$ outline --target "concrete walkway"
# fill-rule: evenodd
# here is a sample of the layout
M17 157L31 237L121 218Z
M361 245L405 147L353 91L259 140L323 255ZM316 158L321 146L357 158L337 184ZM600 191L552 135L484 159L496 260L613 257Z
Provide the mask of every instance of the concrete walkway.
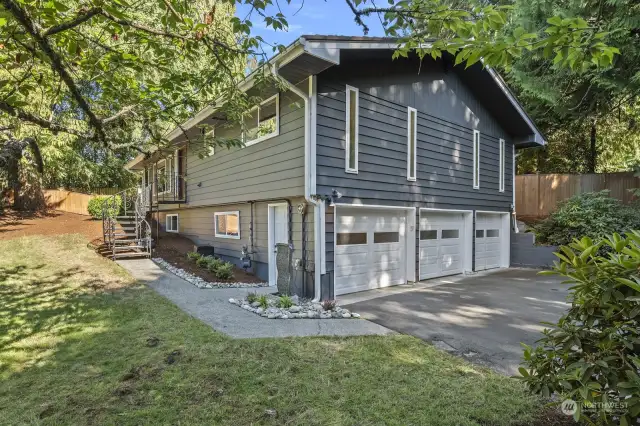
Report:
M137 259L135 260L121 260L117 262L139 281L144 283L171 301L187 313L209 325L218 331L235 338L253 338L307 336L343 336L366 335L382 335L394 333L393 331L375 323L362 319L343 320L339 319L312 319L270 320L244 310L228 302L228 298L240 298L250 291L261 293L268 293L275 290L268 287L253 289L200 289L171 273L162 269L149 259Z

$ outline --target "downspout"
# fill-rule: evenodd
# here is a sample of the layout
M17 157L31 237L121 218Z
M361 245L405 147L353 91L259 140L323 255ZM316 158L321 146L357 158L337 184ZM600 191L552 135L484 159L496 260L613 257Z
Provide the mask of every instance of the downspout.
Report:
M305 115L305 122L304 145L305 149L304 178L305 201L314 206L314 297L313 301L320 301L320 296L321 276L320 272L321 262L320 216L320 202L311 197L311 168L310 164L315 153L311 148L311 113L310 108L311 100L309 96L293 84L279 75L278 64L274 63L272 68L272 72L275 77L286 85L289 90L297 95L304 101Z
M512 147L512 202L513 210L512 214L513 220L513 232L517 234L519 231L517 224L516 198L516 159L521 153L516 153L515 144Z

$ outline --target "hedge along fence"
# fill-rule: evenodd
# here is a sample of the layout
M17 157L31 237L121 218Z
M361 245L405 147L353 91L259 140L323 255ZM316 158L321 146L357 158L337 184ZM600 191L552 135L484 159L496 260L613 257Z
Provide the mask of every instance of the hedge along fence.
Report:
M88 194L61 189L48 189L43 191L44 196L47 208L76 214L89 215L88 210L89 201L99 194ZM101 188L100 190L101 194L109 195L109 192L103 192L103 190L114 191L110 194L114 194L118 192L118 188Z
M598 192L602 190L609 190L611 197L621 200L625 204L634 200L633 194L628 190L640 187L640 177L634 176L634 172L624 172L620 173L586 174L541 174L517 175L515 188L516 196L516 211L518 216L543 218L555 211L558 203L578 194L590 192Z

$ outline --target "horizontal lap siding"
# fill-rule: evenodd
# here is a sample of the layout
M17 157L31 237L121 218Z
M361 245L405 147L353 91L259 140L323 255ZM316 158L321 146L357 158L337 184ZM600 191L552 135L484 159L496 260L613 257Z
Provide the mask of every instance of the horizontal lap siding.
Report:
M179 234L189 238L199 245L212 245L217 255L239 260L243 245L250 247L250 235L251 213L250 203L240 203L230 205L162 211L160 215L160 224L164 227L166 214L179 214ZM253 261L264 264L264 266L268 265L268 202L255 202L254 207L254 226L253 230L254 246ZM214 219L214 212L240 211L240 239L222 238L215 236ZM297 210L297 205L303 202L302 198L291 198L293 211L292 218L292 233L294 248L293 259L302 258L302 217ZM314 252L313 217L313 209L308 208L306 219L307 263L313 267ZM299 284L302 279L302 272L294 272L293 277ZM267 279L268 275L260 278Z
M445 73L431 62L418 74L412 69L403 69L399 62L388 67L364 63L357 67L345 65L333 68L318 76L317 159L317 193L328 196L334 188L344 194L339 203L372 204L451 209L508 211L512 201L512 141L494 119L476 100L454 73ZM346 84L359 88L359 149L358 174L345 174L345 134ZM417 178L415 182L407 181L407 106L415 107L418 113L417 130ZM473 129L481 131L480 189L473 190ZM333 271L333 209L328 209L326 219L327 271ZM499 192L499 138L505 139L505 192Z
M192 207L265 199L300 196L304 194L304 108L299 98L290 92L280 93L280 135L246 147L229 149L217 147L214 156L199 158L197 149L188 149L187 158L187 204ZM239 128L217 128L216 137L238 137Z

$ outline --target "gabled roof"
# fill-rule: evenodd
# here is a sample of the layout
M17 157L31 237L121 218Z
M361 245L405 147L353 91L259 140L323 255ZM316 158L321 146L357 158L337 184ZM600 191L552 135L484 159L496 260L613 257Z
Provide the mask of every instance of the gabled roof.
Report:
M302 35L282 52L276 55L260 68L249 75L239 84L240 90L247 91L253 87L256 75L266 67L278 66L279 74L290 82L295 84L305 79L310 75L316 75L330 67L340 64L341 51L354 49L389 50L396 49L401 41L397 38L383 37L324 35ZM466 69L461 66L453 68L480 100L484 100L485 107L499 120L504 123L505 130L510 133L517 148L544 145L546 142L541 132L497 72L490 67L483 67L480 63ZM193 117L171 131L166 137L171 141L178 141L185 131L191 136L196 137L198 132L197 125L211 120L225 99L219 99L214 104L203 109ZM144 156L140 155L125 166L131 170L139 168ZM424 45L428 46L430 41L426 40Z

